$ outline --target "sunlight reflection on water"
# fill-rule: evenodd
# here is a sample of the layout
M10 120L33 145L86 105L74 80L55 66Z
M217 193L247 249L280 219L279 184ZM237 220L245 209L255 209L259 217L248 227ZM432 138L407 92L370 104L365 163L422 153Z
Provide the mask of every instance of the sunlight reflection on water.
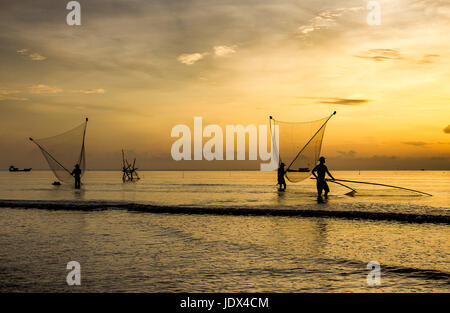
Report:
M152 214L114 210L86 212L1 208L0 213L0 291L11 291L164 292L327 292L450 291L449 225L423 224L318 218ZM76 193L68 185L54 191L50 172L36 172L29 175L0 172L0 199L17 199L122 200L171 205L271 207L276 208L291 207L381 211L413 211L425 214L448 214L449 180L448 172L365 172L360 176L353 172L336 172L336 176L352 179L387 182L434 193L434 197L410 197L405 194L383 189L361 188L359 196L352 198L343 196L345 189L332 187L333 196L327 204L320 206L314 200L314 184L308 181L296 186L289 185L286 194L280 194L275 190L273 173L247 172L185 172L183 176L176 172L143 172L144 179L136 184L122 184L117 172L91 172L86 178L83 192ZM66 263L73 260L80 262L82 269L82 286L74 288L66 285ZM366 283L366 263L375 260L382 266L382 286L369 288Z

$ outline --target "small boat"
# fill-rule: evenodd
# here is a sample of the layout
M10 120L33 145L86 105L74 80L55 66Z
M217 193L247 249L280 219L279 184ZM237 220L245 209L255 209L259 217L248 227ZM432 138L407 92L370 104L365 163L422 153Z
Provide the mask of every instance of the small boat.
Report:
M28 168L20 169L12 165L9 168L9 172L30 172L32 168Z

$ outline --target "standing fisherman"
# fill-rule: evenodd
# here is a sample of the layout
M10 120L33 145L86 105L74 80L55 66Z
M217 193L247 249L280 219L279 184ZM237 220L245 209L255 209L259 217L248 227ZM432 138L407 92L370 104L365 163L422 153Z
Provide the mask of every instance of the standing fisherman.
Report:
M333 181L335 179L334 178L328 170L327 166L323 163L325 163L325 156L324 158L323 156L319 158L319 164L312 170L312 174L313 174L317 181L318 201L322 200L322 190L326 191L325 192L324 196L326 200L328 198L329 188L327 183L325 179L325 175L328 174Z
M279 191L285 191L286 189L286 184L284 176L285 176L285 164L283 163L281 163L278 169L278 179Z
M75 189L80 189L81 183L81 174L82 172L79 166L79 164L76 164L74 169L71 174L75 179Z

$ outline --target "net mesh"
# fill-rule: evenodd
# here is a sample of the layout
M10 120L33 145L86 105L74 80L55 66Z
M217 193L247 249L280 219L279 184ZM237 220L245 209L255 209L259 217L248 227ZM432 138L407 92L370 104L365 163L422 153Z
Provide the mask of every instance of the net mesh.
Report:
M82 176L84 174L86 167L84 140L87 121L80 125L66 132L56 136L39 139L31 139L39 148L57 179L66 183L75 181L71 173L75 166L75 164L79 164Z
M291 183L299 182L309 177L320 156L322 142L327 122L330 116L316 121L292 123L293 122L281 122L272 118L274 127L271 127L272 131L278 131L275 137L279 137L279 146L274 148L278 149L280 163L281 162L285 163L286 177Z

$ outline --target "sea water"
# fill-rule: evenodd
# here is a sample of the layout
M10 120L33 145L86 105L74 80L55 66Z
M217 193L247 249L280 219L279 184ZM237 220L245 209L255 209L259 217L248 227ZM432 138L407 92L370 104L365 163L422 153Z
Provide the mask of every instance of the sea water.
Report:
M378 292L450 292L450 253L448 217L450 213L450 176L448 171L389 171L333 172L336 178L392 184L432 193L430 197L384 187L349 184L358 191L354 197L344 195L349 191L341 186L330 184L330 199L325 203L316 203L314 180L307 180L296 185L288 184L287 192L277 192L276 173L250 172L140 172L142 179L135 183L122 183L120 172L92 171L86 172L81 190L74 190L71 185L52 186L52 173L48 171L33 171L29 173L0 172L0 270L0 291L50 292L54 291L83 292L353 292L361 291ZM227 210L262 210L273 212L277 210L330 211L329 217L281 216L243 216L227 214ZM72 260L81 264L81 286L68 286L66 282L67 264ZM418 223L412 221L398 221L387 218L391 213L437 217L439 222ZM367 284L367 262L378 262L381 267L381 285L371 286ZM333 217L332 212L378 213L382 220L349 216L345 218ZM152 206L169 207L174 211L183 209L184 214L152 213ZM220 210L221 214L189 214L190 207ZM150 209L142 212L120 208L123 203L140 204ZM39 200L52 201L52 210L33 208ZM96 203L101 210L82 210L88 203ZM53 210L59 203L65 203L64 210ZM11 200L15 207L9 207L4 200Z

